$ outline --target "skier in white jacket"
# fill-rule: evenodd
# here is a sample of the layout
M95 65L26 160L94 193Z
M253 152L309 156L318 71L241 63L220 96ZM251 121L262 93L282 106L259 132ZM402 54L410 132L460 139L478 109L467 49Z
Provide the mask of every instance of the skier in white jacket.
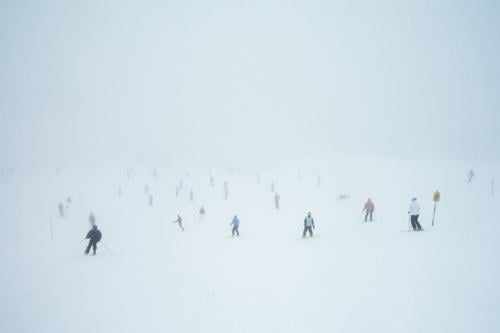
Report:
M410 215L410 219L412 227L414 231L419 231L423 230L418 220L420 213L420 206L416 198L413 198L411 204L410 203L408 214Z

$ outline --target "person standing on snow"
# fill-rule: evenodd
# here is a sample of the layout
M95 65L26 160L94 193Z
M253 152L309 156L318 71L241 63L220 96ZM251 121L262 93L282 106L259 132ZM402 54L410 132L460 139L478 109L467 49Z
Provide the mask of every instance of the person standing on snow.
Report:
M182 231L184 231L184 228L182 224L183 221L180 215L178 213L177 218L177 219L172 222L174 223L178 223L178 224Z
M151 207L153 204L153 195L151 194L149 194L149 206Z
M65 216L64 207L63 203L59 203L58 207L59 215L62 218L66 217Z
M93 255L96 255L97 245L97 243L101 240L102 236L101 232L98 229L96 225L93 225L92 229L87 233L86 239L89 239L89 243L85 251L85 254L88 255L92 246L93 249Z
M278 193L276 193L274 197L275 204L275 208L278 209L280 208L280 197Z
M204 220L205 210L203 206L202 206L199 211L199 219L201 223Z
M473 178L475 175L474 171L471 169L470 171L469 169L468 176L468 183L471 183Z
M419 203L418 203L416 198L413 198L411 204L410 204L408 213L410 216L410 220L412 227L414 231L420 231L423 229L422 228L418 220L420 212L420 208Z
M240 236L239 231L239 226L240 222L237 216L235 215L233 218L232 222L229 224L233 226L232 231L232 237L236 236L235 235L235 233L238 237Z
M229 191L228 182L226 181L224 181L224 199L226 200L228 199Z
M308 212L307 216L305 217L304 222L303 238L307 237L306 236L306 233L309 232L310 237L313 237L313 230L311 229L315 229L315 225L314 220L311 215L311 212Z
M89 219L88 217L89 222L92 227L95 225L96 219L93 213L94 212L90 212Z
M375 207L373 202L372 202L370 198L369 198L365 204L363 210L364 211L366 211L365 217L365 221L366 223L368 219L368 215L370 218L370 222L374 221L373 220L373 214Z

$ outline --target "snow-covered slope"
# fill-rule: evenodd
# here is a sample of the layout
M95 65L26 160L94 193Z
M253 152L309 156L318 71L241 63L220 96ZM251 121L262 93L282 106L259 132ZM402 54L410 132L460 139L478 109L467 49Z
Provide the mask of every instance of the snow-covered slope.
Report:
M158 179L152 177L152 168L136 168L128 181L125 167L107 167L87 169L63 169L58 173L20 171L1 177L0 214L3 236L0 245L0 332L437 332L497 332L500 328L496 315L500 304L499 223L500 194L491 197L490 183L498 169L496 165L474 166L477 176L471 184L466 183L467 166L448 162L381 160L350 160L296 162L261 170L261 184L257 183L256 170L243 168L240 173L213 169L216 187L210 187L207 169L191 169L189 178L179 169L158 168ZM104 237L96 257L82 255L86 243L76 246L89 229L88 215L92 210ZM424 233L400 232L408 229L407 207L413 196L420 198ZM315 219L317 238L301 239L303 217L309 210ZM361 223L361 208L369 196L376 204L376 222ZM57 216L57 204L69 195L73 201L64 220ZM241 238L231 239L229 224L234 213L239 215ZM435 226L431 227L433 193L438 188L443 194L438 207ZM274 210L271 181L281 197L281 210ZM182 233L173 221L178 213L184 218L186 231ZM154 206L149 208L144 188L147 183L154 198ZM223 200L223 180L228 180L230 191L229 200ZM206 219L199 221L198 211L202 204L207 209ZM184 186L179 197L175 197L175 187L181 178ZM196 199L190 203L188 196L191 188ZM317 174L321 174L321 187L316 184ZM120 197L116 194L120 185L124 194ZM344 200L337 198L343 194L349 197ZM302 181L296 179L300 170Z

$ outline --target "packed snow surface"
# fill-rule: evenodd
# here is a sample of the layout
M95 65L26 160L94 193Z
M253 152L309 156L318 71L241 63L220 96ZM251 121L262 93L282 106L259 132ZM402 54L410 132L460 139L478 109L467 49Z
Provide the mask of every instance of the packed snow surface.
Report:
M127 166L97 166L90 168L61 168L57 174L54 170L19 170L4 174L0 180L0 216L3 236L0 245L0 332L388 332L499 332L498 311L500 307L499 222L499 195L491 194L491 180L498 172L498 165L484 164L475 166L476 177L468 184L466 174L470 165L439 161L363 160L341 159L327 162L295 162L260 169L261 179L257 181L257 168L212 169L215 187L210 186L208 168L157 167L157 178L153 174L153 167L135 167L127 180ZM89 229L88 215L92 211L103 237L95 257L82 254L88 241L81 242ZM412 197L417 197L423 210L420 219L425 232L408 232L408 207ZM315 238L302 239L303 220L309 210L316 224ZM375 222L364 224L361 209L369 196L375 202ZM435 226L431 226L433 207L432 197L435 189L443 193L437 208ZM231 238L231 220L235 214L239 216L241 238ZM57 205L69 196L72 200L63 219L58 216ZM273 181L281 199L281 209L276 211L270 185ZM174 222L178 213L184 220L184 233ZM229 198L224 200L224 180L228 180ZM154 199L152 208L145 190L146 183ZM181 179L184 185L177 198L174 192ZM201 221L198 212L202 205L207 215ZM192 188L195 201L188 199Z

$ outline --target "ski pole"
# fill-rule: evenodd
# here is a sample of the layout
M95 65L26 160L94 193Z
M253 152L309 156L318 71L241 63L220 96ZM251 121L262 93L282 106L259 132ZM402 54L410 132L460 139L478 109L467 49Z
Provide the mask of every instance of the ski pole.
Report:
M110 254L114 255L114 252L109 249L106 245L106 244L101 241L101 243L104 247L106 250L110 252Z
M72 251L73 252L75 252L81 244L85 239L85 238L81 240L75 247Z
M432 226L434 226L435 217L436 213L436 208L437 202L434 202L433 218L432 219Z

